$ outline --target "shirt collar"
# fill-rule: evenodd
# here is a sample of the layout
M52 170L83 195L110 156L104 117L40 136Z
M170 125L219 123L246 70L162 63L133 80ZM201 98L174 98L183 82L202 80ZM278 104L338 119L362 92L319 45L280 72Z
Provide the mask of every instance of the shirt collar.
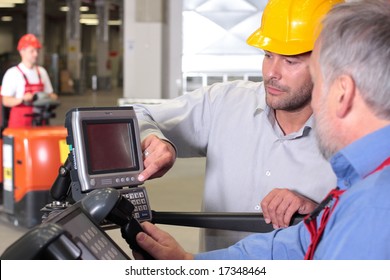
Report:
M367 135L347 146L334 155L330 160L333 169L338 179L338 186L343 189L345 189L349 187L358 180L360 180L367 176L386 160L390 155L390 142L387 140L390 139L390 125L385 127Z
M264 86L264 81L263 83L262 81L261 86L259 86L259 90L258 94L259 96L258 103L255 110L254 114L257 115L257 114L262 112L265 111L268 106L267 107L266 100L266 94Z
M21 70L25 73L29 72L30 70L30 72L35 70L37 67L35 64L31 69L26 67L21 61L18 65Z

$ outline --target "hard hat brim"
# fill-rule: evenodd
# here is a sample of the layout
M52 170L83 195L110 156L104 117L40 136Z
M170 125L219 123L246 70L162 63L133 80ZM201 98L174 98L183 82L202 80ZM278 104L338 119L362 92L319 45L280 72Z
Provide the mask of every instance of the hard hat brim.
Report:
M280 41L264 35L260 27L254 33L249 36L247 40L247 44L257 48L274 53L284 55L296 55L301 54L312 51L313 47L314 47L313 42L309 41L304 41L300 40L285 42L280 42Z

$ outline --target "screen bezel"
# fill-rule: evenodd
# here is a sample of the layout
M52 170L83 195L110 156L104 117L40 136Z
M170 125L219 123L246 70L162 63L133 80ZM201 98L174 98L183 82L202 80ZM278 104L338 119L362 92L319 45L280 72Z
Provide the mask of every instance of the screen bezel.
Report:
M70 146L72 162L72 169L71 174L73 183L72 192L73 198L77 201L83 197L85 193L95 189L132 187L142 185L143 181L138 181L138 175L144 170L140 136L137 117L132 107L93 107L91 108L75 108L67 114L66 123L68 130L68 143ZM89 174L87 154L85 145L83 123L85 121L110 122L122 122L133 123L134 137L132 147L136 149L135 154L139 169L130 171L118 172L108 172L96 174Z
M84 150L87 163L88 171L88 175L94 175L112 173L118 173L139 171L141 169L139 160L138 155L138 148L136 144L136 139L135 128L133 119L120 119L106 120L102 119L96 120L91 119L81 120L82 130L83 130ZM93 171L91 156L89 152L90 148L90 142L88 138L87 127L90 124L102 124L106 125L113 124L118 124L118 123L122 124L126 124L129 131L130 138L128 143L131 148L132 154L133 159L135 163L133 168L119 168L109 169L98 171Z

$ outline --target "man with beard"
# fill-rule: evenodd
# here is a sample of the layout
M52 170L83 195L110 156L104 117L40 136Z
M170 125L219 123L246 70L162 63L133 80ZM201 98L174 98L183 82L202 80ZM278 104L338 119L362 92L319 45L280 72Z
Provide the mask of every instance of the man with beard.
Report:
M324 156L328 158L337 177L337 188L332 190L314 211L298 225L264 234L254 234L226 249L195 255L186 252L166 233L149 223L142 224L146 233L138 233L137 240L140 245L157 259L332 259L390 259L390 218L390 84L388 80L390 73L390 2L386 0L367 0L342 4L333 8L323 22L323 29L311 56L310 71L314 83L312 105L314 113L320 148Z
M312 128L312 110L310 104L313 85L309 74L309 61L318 30L318 23L332 6L341 2L340 0L270 0L263 13L261 26L248 39L249 44L265 51L265 55L262 67L263 82L236 81L216 84L196 90L160 105L134 105L140 125L145 170L140 175L139 180L143 181L147 179L162 176L174 163L176 157L207 157L205 184L203 202L203 210L207 212L263 212L265 221L273 224L274 228L287 227L294 213L306 214L311 212L322 198L335 184L336 180L328 162L321 157ZM215 230L207 229L205 233L204 243L201 250L209 250L227 247L241 239L249 233Z

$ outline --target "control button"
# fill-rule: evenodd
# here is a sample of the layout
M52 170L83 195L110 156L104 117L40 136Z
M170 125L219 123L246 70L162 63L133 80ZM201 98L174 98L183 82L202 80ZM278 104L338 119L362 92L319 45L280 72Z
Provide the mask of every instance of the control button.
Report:
M94 232L90 229L88 229L88 234L93 238L95 236Z
M98 243L96 242L95 241L94 245L100 252L102 249Z
M92 238L89 234L88 232L84 232L85 237L89 240L93 239Z
M83 234L79 236L81 237L81 238L84 243L88 243L88 240Z
M116 183L119 183L120 181L119 177L118 179L117 177L115 180Z
M114 248L113 247L110 249L112 253L116 256L118 255L118 251Z
M125 178L121 178L120 180L122 183L125 182Z
M131 177L131 181L135 182L133 181L135 181L135 177Z
M147 212L143 212L142 214L142 218L148 218L148 216L149 216Z
M98 254L99 253L97 249L93 246L91 246L91 248L94 254Z
M105 247L105 243L104 245L103 241L99 240L97 241L99 245L103 248Z
M102 237L101 238L100 240L106 245L108 245L108 241Z
M125 180L127 181L125 182L127 182L131 181L130 180L129 176L128 178L127 176Z
M111 259L114 259L115 257L116 256L112 253L114 252L108 251L109 256L110 254Z

